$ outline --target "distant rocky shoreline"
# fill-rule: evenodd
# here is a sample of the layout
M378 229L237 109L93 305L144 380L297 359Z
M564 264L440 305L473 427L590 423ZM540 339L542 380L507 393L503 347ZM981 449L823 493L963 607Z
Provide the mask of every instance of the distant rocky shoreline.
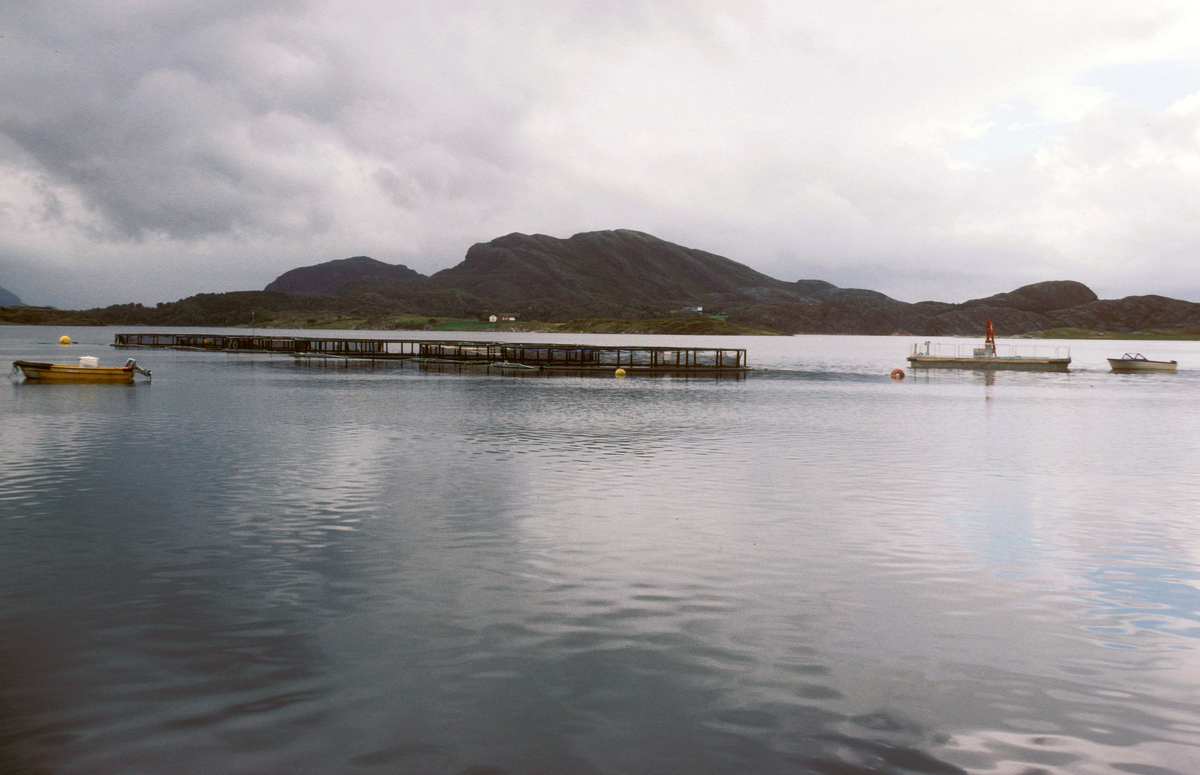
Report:
M460 264L429 276L362 256L291 269L261 290L199 295L150 307L132 303L80 311L27 307L0 307L0 323L36 325L254 326L259 328L491 330L594 333L771 334L827 334L980 337L989 318L999 337L1052 336L1059 338L1200 338L1200 304L1154 295L1102 300L1085 284L1067 280L1042 282L959 304L933 301L906 303L872 290L841 288L820 280L779 281L725 257L673 244L641 232L619 230L582 233L565 240L541 235L512 234L472 246ZM517 322L488 323L494 313Z
M559 324L534 321L493 324L462 320L439 320L436 324L398 325L385 321L333 316L325 318L297 321L285 318L254 324L265 330L287 329L396 331L411 330L498 332L615 334L779 336L781 332L737 326L716 318L694 321L682 321L677 318L633 320L607 319L580 319ZM1174 328L1159 328L1119 333L1074 328L1027 332L1006 338L1161 340L1200 340L1200 325ZM111 324L88 313L31 307L0 309L0 325L89 326L107 326ZM948 337L978 338L979 334L953 334ZM900 332L892 336L923 336ZM249 324L240 324L233 327L249 328Z

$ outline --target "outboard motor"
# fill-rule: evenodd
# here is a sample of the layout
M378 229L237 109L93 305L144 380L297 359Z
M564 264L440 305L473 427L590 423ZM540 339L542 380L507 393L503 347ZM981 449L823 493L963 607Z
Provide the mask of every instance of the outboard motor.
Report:
M148 379L152 379L151 372L138 366L134 358L129 358L126 362L123 368L132 370L133 371L145 375Z

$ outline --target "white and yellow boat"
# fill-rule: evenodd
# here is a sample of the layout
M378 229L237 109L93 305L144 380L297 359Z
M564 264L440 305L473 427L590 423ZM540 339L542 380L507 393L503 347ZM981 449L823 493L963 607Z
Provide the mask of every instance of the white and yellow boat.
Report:
M58 364L23 361L14 361L14 371L19 369L27 379L42 382L132 382L135 374L141 374L151 379L151 372L138 366L135 359L129 358L123 367L99 367L96 357L80 357L80 365Z

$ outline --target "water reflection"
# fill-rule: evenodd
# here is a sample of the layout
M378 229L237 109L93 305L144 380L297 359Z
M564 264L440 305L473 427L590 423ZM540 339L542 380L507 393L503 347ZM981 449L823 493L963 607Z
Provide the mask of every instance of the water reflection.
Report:
M1200 743L1195 640L1197 636L1197 417L1191 392L1177 383L1140 383L1134 395L1104 374L942 374L890 381L879 341L829 338L820 352L803 339L769 345L782 370L738 380L530 378L398 366L327 368L281 360L184 353L162 354L152 388L87 394L13 389L0 404L8 434L0 450L0 591L1 763L59 772L824 772L1194 772Z

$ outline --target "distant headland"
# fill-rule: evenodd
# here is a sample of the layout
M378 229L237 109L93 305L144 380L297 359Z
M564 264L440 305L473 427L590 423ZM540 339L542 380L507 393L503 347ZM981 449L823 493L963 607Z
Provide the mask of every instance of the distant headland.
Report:
M1042 282L958 304L933 301L905 303L872 290L841 288L820 280L779 281L725 257L674 244L638 231L617 230L581 233L566 239L515 233L470 247L462 263L429 276L361 255L286 271L260 291L202 294L150 307L134 303L77 311L21 306L15 296L0 288L0 323L43 325L255 326L261 328L500 330L617 333L764 334L836 334L930 336L978 336L990 318L999 336L1162 338L1200 339L1200 304L1153 295L1102 301L1083 283L1066 280Z

